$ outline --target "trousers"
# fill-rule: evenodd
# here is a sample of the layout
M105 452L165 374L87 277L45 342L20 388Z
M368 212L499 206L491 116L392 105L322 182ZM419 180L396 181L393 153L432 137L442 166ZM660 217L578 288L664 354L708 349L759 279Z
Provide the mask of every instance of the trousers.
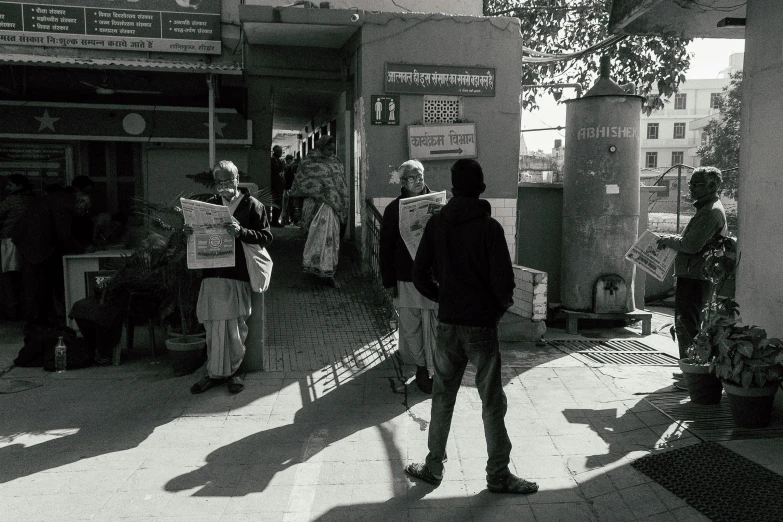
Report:
M457 395L468 361L477 368L475 381L482 403L482 415L488 458L486 469L487 478L502 478L509 475L510 452L512 447L504 421L507 408L507 399L502 387L500 354L496 327L478 327L458 326L440 323L437 328L437 348L433 355L435 371L428 441L429 452L426 459L426 465L436 476L443 473L443 462Z

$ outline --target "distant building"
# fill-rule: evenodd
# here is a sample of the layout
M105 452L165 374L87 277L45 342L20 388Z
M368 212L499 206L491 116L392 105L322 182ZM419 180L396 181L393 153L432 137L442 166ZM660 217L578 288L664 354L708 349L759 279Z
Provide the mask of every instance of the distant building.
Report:
M715 79L692 79L681 85L680 89L662 110L655 111L649 116L642 116L641 127L642 135L640 161L640 167L644 176L645 171L662 172L673 165L682 164L693 166L699 166L699 157L696 152L705 138L703 131L704 126L719 113L720 98L724 93L724 88L730 84L730 74L742 69L743 61L743 53L731 54L728 67Z
M555 141L555 146L550 154L539 151L528 154L526 147L520 149L519 174L518 179L519 183L531 183L540 182L549 183L562 181L561 177L564 154L561 139ZM524 145L523 138L520 145Z

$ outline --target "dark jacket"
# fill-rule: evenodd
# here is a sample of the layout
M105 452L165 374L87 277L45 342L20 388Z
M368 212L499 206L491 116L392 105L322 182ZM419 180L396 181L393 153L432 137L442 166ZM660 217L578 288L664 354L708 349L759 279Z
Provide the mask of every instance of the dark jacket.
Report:
M439 303L439 321L446 324L462 326L487 327L496 326L501 317L513 302L514 276L509 252L502 226L490 216L491 208L487 201L455 195L438 214L432 217L427 224L415 259L413 271L413 282L418 291L426 297Z
M401 236L399 228L399 207L400 199L411 197L403 186L401 195L391 202L386 208L383 215L379 244L379 260L382 283L385 288L396 287L398 281L412 282L413 260ZM429 188L425 185L423 194L431 193Z
M286 165L283 159L272 156L270 162L271 188L272 192L277 195L281 195L285 188L285 181L284 176Z
M703 273L704 261L703 252L708 242L716 236L727 234L726 217L724 208L719 198L715 194L696 201L694 205L697 209L696 213L691 219L681 235L671 247L678 251L675 260L675 276L696 279L706 279Z
M12 240L24 258L28 263L39 264L54 255L73 254L80 254L84 252L87 245L76 240L73 227L75 217L79 214L76 205L76 197L73 192L61 191L34 198L24 213L18 220L11 233Z
M0 238L7 238L11 237L12 231L17 221L26 211L33 198L32 191L18 190L5 197L7 198L0 203Z
M254 244L265 247L271 244L273 238L269 222L263 204L255 198L251 196L246 188L240 187L243 197L232 216L238 220L241 227L239 237L235 239L235 266L209 269L203 269L203 278L226 278L244 281L249 281L249 275L242 243ZM223 205L222 196L216 195L206 201L212 204Z

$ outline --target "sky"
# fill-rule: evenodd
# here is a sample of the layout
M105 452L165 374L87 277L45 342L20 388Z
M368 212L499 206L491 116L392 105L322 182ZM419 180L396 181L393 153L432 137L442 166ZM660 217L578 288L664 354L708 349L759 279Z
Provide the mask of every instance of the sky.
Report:
M719 73L729 65L729 56L733 53L744 51L744 39L695 39L688 47L688 52L693 54L690 67L685 73L687 79L708 79L717 78ZM566 109L564 104L557 104L549 94L539 99L540 109L533 112L523 111L522 116L522 129L564 126ZM539 149L550 153L556 139L564 139L565 131L548 130L544 131L524 132L524 138L529 152ZM563 99L570 99L576 96L574 89L565 88Z

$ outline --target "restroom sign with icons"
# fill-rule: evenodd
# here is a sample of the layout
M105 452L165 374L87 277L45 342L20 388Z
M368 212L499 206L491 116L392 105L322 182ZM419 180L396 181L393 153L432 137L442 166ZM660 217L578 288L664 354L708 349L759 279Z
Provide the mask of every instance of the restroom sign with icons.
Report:
M399 119L400 104L398 95L371 95L371 125L399 125L400 117Z

